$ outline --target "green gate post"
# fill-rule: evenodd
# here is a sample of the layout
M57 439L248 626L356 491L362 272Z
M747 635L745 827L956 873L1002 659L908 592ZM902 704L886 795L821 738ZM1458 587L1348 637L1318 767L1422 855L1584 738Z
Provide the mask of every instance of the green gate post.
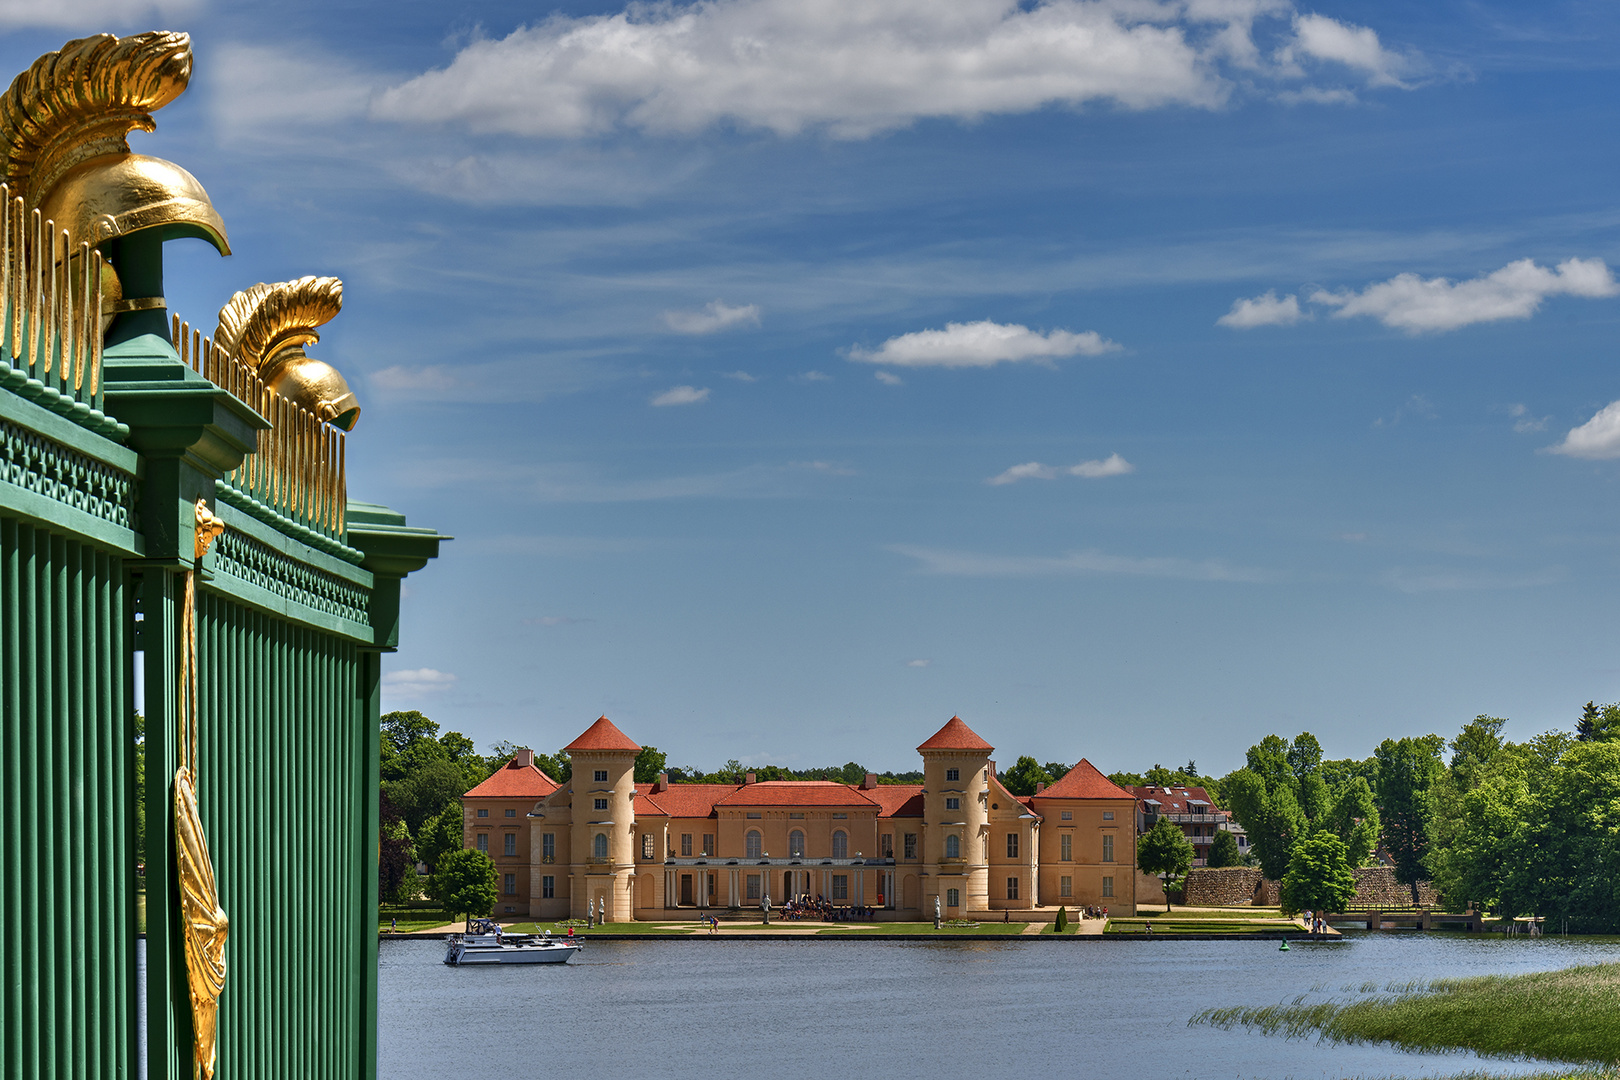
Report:
M230 472L254 448L256 431L270 427L256 412L185 365L165 338L141 333L105 350L107 411L129 425L128 444L141 454L145 465L139 507L147 558L130 563L141 616L140 641L144 651L146 790L147 851L147 1070L150 1080L190 1075L191 1013L181 929L172 815L173 776L179 765L178 708L180 574L194 565L195 507L198 498L213 504L215 481ZM163 319L164 311L138 313Z

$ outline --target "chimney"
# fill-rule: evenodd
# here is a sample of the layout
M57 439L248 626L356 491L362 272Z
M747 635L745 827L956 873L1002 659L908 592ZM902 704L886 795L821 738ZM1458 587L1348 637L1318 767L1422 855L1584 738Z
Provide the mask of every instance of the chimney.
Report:
M752 785L756 783L756 774L753 772L749 772L745 774L744 781L746 785Z
M861 790L870 790L875 789L878 785L878 781L877 774L868 772L865 777L861 785Z
M514 766L518 768L525 768L532 767L534 763L534 751L530 748L519 748L515 754L513 762Z
M1035 794L1039 795L1045 790L1046 786L1045 782L1037 782L1035 788Z
M669 778L667 772L660 772L653 787L654 794L666 791L669 786Z

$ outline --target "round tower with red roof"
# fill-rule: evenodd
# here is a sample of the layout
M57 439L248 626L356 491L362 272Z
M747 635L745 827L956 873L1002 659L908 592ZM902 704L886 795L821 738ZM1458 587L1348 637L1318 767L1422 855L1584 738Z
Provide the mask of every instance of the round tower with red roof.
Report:
M586 918L588 904L599 908L605 900L608 922L630 922L633 918L634 827L634 764L641 747L618 729L607 717L602 716L566 748L571 760L571 871L570 906L572 918Z
M959 717L954 717L917 749L924 762L923 908L925 918L932 915L936 895L945 918L963 917L970 911L988 911L988 846L989 822L988 799L990 756L995 748L970 729Z

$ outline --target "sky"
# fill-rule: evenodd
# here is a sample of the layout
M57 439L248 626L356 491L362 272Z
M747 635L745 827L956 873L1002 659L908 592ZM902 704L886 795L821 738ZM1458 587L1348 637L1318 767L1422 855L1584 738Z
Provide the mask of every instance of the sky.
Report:
M1289 3L1285 0L711 0L671 4L211 3L206 0L0 0L0 57L12 71L83 33L187 30L196 52L191 86L132 147L182 163L204 184L231 231L228 260L197 240L167 245L169 308L205 329L237 288L310 274L342 277L346 307L310 352L343 370L365 407L349 445L349 491L457 538L407 585L401 650L385 660L384 708L414 708L474 738L556 749L603 713L675 764L916 767L915 746L955 713L1012 759L1090 760L1108 772L1187 762L1221 775L1266 733L1314 732L1330 757L1365 757L1382 738L1455 730L1479 713L1507 717L1509 738L1572 725L1584 702L1620 700L1620 636L1605 599L1620 587L1619 139L1620 10L1598 2Z

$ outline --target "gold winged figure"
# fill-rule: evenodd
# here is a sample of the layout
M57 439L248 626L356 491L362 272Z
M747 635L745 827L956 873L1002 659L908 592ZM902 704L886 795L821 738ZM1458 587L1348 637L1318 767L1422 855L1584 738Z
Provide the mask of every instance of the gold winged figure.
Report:
M342 374L326 362L307 356L303 347L320 341L317 329L342 311L342 283L338 278L307 276L294 281L255 285L234 295L221 310L214 341L256 372L271 390L345 432L353 429L360 413L359 403Z

